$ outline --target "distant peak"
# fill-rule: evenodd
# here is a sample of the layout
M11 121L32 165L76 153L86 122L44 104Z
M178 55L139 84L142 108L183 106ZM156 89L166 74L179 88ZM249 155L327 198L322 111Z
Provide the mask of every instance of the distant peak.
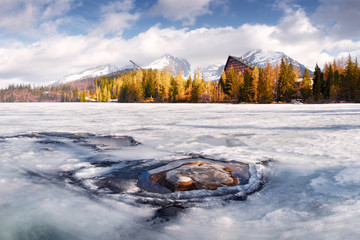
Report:
M275 66L281 62L281 60L286 58L293 64L294 68L295 66L299 68L301 73L305 70L305 66L287 55L283 52L267 50L258 49L254 49L250 51L243 55L243 58L248 61L255 65L262 67L265 67L268 61L271 65Z
M172 55L168 53L166 53L159 58L153 61L149 64L143 67L143 68L147 69L151 68L154 69L158 69L162 70L167 69L171 69L172 73L175 75L177 74L179 69L181 69L182 75L187 76L191 74L191 67L189 63L186 59L175 57Z
M174 56L168 53L167 53L163 55L162 58L176 58Z
M88 78L92 78L102 76L116 72L120 70L117 66L110 64L105 64L107 65L102 65L90 68L87 69L80 72L68 75L56 82L58 84L62 84L71 82Z
M249 52L256 53L260 53L265 51L262 49L254 49Z

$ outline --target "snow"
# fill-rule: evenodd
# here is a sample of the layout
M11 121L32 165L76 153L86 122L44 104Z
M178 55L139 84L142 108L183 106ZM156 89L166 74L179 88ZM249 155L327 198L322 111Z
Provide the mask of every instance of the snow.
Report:
M203 73L204 77L205 80L216 81L218 81L220 78L223 70L225 66L220 64L213 64L215 65L211 65L205 68L202 68L201 71Z
M244 54L243 58L247 61L248 61L255 65L265 68L267 61L273 66L280 65L282 59L286 59L286 58L291 62L293 66L299 68L300 73L302 74L305 70L305 66L297 61L286 55L285 53L268 50L255 49L248 52Z
M260 67L265 68L267 61L274 66L281 63L281 60L286 58L295 66L299 68L300 74L305 70L305 66L285 54L281 52L272 51L268 50L255 49L248 52L243 55L244 60L249 62ZM155 69L164 70L166 67L176 75L180 65L185 78L198 70L195 67L190 65L190 63L185 59L175 57L169 54L165 54L165 55L155 60L143 68L148 69L150 68ZM215 64L200 68L200 71L203 75L205 80L216 81L220 79L223 70L225 66L222 64L226 64L226 57L222 63Z
M290 105L163 104L58 103L0 104L0 239L46 239L153 239L359 239L360 205L359 179L360 104ZM157 193L139 194L137 183L137 169L167 169L197 156L206 157L214 160L244 162L249 164L252 177L247 185L237 186L243 190L234 191L233 187L219 189L213 196L207 190L163 194ZM99 190L95 180L100 180L107 176L113 177L132 173L134 177L117 182L111 178L115 187L125 187L121 194L109 194L108 188ZM177 214L161 217L161 202L169 203L184 204L185 209L179 208ZM114 136L115 141L120 141L120 136L129 136L139 141L139 145L114 144L105 136ZM244 191L254 190L264 176L268 178L262 188L247 196L246 200L227 199L235 192L234 196L244 197ZM102 138L106 139L102 148L95 148ZM269 160L273 163L270 167L258 162ZM87 142L92 137L97 140Z
M74 74L68 75L64 77L55 83L56 84L63 84L71 82L88 78L92 78L102 76L115 72L119 71L120 69L114 65L113 65L107 64L109 65L105 65L91 68Z
M155 60L143 68L147 69L151 68L154 69L158 69L162 70L164 68L168 66L170 66L171 62L171 58L174 58L170 55L165 55L160 58Z
M29 82L21 80L20 78L13 78L11 79L0 79L0 90L3 89L5 89L12 85L18 86L19 85L24 85L22 86L28 85L32 85Z
M153 61L147 65L142 68L147 69L152 69L165 70L166 68L170 71L173 71L175 77L176 76L180 66L182 73L183 77L186 78L193 75L193 73L197 71L196 67L190 65L190 64L186 59L175 57L169 54L166 54ZM224 65L220 64L215 64L202 68L200 68L200 72L204 75L204 79L212 81L219 80L223 69Z
M267 61L274 65L279 64L280 64L281 59L286 57L286 55L285 54L280 52L276 52L265 50L253 50L244 55L244 59L252 58L253 59L252 62L261 66L265 66Z
M168 70L173 72L175 77L177 74L180 67L182 72L182 73L185 78L186 78L192 73L191 71L191 67L189 63L186 59L175 57L169 54L166 54L155 60L143 68L146 69L154 69L163 70L167 68L168 68Z

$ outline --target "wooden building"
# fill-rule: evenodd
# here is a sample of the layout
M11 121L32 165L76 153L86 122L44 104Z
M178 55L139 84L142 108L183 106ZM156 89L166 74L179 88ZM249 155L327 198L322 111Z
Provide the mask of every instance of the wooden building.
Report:
M230 56L228 57L224 70L226 74L230 68L233 67L237 72L238 73L241 71L244 76L246 71L249 67L251 70L256 66L251 63L247 61L241 57L240 58L238 57Z

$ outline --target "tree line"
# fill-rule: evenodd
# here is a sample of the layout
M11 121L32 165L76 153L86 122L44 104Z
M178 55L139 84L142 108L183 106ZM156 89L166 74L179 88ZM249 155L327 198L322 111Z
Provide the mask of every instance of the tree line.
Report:
M353 62L350 55L347 60L341 59L326 63L323 72L316 63L314 75L312 78L306 68L300 79L301 74L293 66L287 59L282 59L280 64L274 67L268 63L264 69L256 67L252 70L248 69L244 74L235 72L234 68L230 68L227 73L223 72L219 84L219 88L221 89L222 97L225 101L256 103L289 102L296 100L307 103L338 102L342 101L349 102L360 102L360 68L356 58Z
M134 71L117 76L107 77L101 77L95 80L95 89L94 96L89 97L101 102L106 102L116 98L118 102L185 102L202 103L225 102L237 103L241 102L252 103L270 103L275 101L288 102L294 99L298 98L297 94L300 90L297 86L296 81L300 73L295 72L292 65L287 59L283 59L280 65L273 67L269 62L264 69L257 67L253 69L247 69L244 75L240 72L238 73L234 68L230 68L227 72L223 71L219 81L205 81L199 70L194 73L194 75L184 79L180 73L175 76L165 71L146 69ZM311 90L311 80L308 71L305 71L304 83L301 89L305 93L307 88Z
M31 88L31 86L10 86L4 90L0 90L0 102L29 101L83 102L88 101L107 102L111 101L124 102L174 102L211 103L215 102L248 103L263 103L300 101L308 103L331 102L360 102L360 68L356 58L354 62L350 56L347 60L342 59L327 63L322 71L317 64L312 78L307 69L301 74L288 59L282 59L279 65L273 66L268 62L265 68L256 67L246 70L245 75L231 67L227 72L223 71L219 81L205 81L199 69L191 76L186 79L179 73L175 77L170 72L153 69L146 69L138 70L76 83L71 83L58 86Z
M122 74L117 76L105 77L101 77L95 80L95 91L93 96L89 96L90 98L100 102L106 102L111 100L116 100L119 102L201 102L215 102L219 100L217 98L218 86L217 82L205 81L198 70L194 75L184 79L180 73L175 76L165 71L153 69L143 69Z
M92 93L93 89L93 79L90 84L88 80L72 83L64 84L49 86L33 87L30 85L11 85L4 89L0 89L0 102L75 102L86 101L86 94Z

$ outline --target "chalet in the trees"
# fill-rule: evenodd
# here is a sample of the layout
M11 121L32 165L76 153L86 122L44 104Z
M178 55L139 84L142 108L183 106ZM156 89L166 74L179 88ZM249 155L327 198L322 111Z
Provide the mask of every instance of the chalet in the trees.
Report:
M230 56L228 57L224 70L226 74L230 68L233 67L239 74L240 70L244 76L244 74L249 67L252 71L255 66L251 63L247 61L241 57L240 58L238 57Z

